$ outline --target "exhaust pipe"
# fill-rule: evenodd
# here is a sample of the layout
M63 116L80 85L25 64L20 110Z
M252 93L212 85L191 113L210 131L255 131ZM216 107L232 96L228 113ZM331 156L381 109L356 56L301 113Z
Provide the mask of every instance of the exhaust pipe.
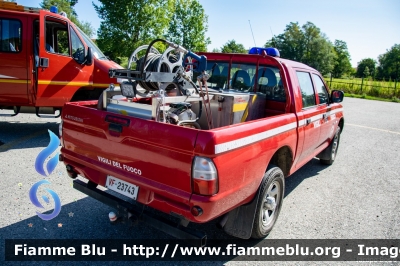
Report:
M67 173L70 178L74 179L76 178L78 174L75 171L72 166L68 164L67 166L66 164L66 167Z

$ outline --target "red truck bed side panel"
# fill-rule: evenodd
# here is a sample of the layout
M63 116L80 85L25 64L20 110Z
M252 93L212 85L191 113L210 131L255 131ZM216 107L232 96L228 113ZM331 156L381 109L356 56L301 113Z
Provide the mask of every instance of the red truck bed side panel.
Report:
M191 193L191 182L190 177L194 146L198 131L192 129L175 126L109 113L86 107L80 108L72 108L82 103L66 103L63 112L68 116L63 116L63 135L64 147L62 151L65 157L65 161L78 162L82 165L72 165L78 168L83 176L89 177L93 181L104 186L108 174L139 186L139 196L138 201L147 204L153 199L152 192L146 191L149 186L161 196L166 195L178 203L188 204ZM124 127L119 137L108 129L110 123L105 121L106 114L130 120L129 127ZM132 169L140 170L140 174L133 173ZM99 171L95 174L89 171Z

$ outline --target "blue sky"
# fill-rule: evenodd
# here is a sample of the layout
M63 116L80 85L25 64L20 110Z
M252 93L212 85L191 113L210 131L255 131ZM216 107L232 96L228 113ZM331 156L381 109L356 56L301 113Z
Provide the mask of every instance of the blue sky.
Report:
M208 46L208 50L221 47L230 40L234 40L248 48L255 46L250 27L250 23L254 34L254 38L257 46L262 46L274 35L281 34L290 22L297 22L302 25L309 21L315 24L333 43L336 39L346 41L351 58L351 62L354 67L364 58L371 58L376 60L379 55L384 53L395 44L400 44L400 0L274 0L199 0L208 16L208 31L206 36L210 38L212 43ZM79 19L90 22L96 30L99 28L100 22L90 0L79 0L75 7ZM33 7L39 7L40 0L16 0L20 4ZM97 0L93 3L100 4Z

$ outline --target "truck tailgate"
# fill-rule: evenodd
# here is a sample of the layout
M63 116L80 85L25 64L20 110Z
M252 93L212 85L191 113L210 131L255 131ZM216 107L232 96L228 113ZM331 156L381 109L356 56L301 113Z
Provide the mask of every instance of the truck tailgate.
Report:
M179 205L183 204L187 206L191 193L191 168L195 143L197 138L198 130L120 115L98 110L92 107L98 102L77 102L65 104L63 111L63 132L62 136L63 144L62 153L66 163L70 162L79 174L100 185L104 186L108 175L110 175L140 187L137 201L148 205L156 197L161 201L164 196L174 201Z

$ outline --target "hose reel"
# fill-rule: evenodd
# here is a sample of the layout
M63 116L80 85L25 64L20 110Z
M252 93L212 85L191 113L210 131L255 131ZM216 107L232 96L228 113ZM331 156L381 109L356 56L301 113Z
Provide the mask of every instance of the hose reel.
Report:
M143 45L138 48L132 53L128 62L128 69L132 68L134 63L136 63L135 71L140 71L144 66L144 70L149 72L153 72L176 73L180 70L185 71L185 74L192 77L192 67L191 64L187 70L183 70L183 62L184 56L183 52L176 51L173 47L168 47L162 54L155 48L151 46L150 51L146 59L145 56L139 57L138 55L149 48L149 45ZM138 79L137 83L144 91L137 90L137 94L143 97L149 96L149 94L153 93L160 90L161 82L145 82ZM179 89L176 84L172 83L164 84L164 90L169 91L173 89ZM189 57L189 63L191 63L191 59Z

